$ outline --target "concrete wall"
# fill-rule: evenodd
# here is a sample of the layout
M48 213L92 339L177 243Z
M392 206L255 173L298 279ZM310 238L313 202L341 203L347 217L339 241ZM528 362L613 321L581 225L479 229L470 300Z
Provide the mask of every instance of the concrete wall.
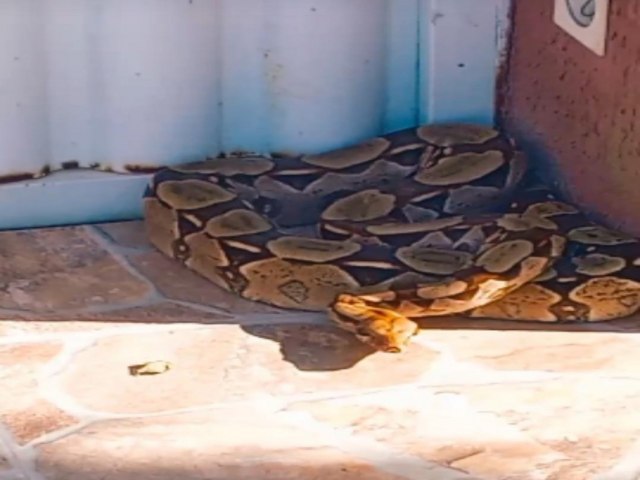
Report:
M604 221L640 236L640 2L629 0L611 0L607 52L605 57L596 56L553 23L553 0L514 0L512 50L502 94L501 116L504 124L515 137L534 152L535 158L543 172L558 182L572 199Z

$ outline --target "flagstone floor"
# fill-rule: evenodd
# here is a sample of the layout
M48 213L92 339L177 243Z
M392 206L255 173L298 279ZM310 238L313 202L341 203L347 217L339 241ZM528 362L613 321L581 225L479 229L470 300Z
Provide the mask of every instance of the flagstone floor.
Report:
M427 324L405 355L376 354L327 322L323 315L292 312L246 302L222 291L154 251L146 242L140 221L101 225L0 233L0 480L356 480L632 480L640 477L640 320L574 327L444 319ZM156 361L171 368L156 375L132 375L129 366Z

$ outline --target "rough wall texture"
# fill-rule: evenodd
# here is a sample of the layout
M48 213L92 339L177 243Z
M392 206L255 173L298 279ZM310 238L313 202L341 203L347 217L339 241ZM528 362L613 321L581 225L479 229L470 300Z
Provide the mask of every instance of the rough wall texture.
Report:
M605 57L596 56L553 23L553 0L515 0L512 49L502 96L501 112L503 125L529 150L542 174L556 182L569 198L611 225L640 235L640 2L633 0L611 0L607 52Z

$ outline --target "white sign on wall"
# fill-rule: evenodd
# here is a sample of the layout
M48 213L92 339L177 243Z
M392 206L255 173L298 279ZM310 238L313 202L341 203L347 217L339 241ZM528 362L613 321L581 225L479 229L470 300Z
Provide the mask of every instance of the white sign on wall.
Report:
M554 17L555 23L592 51L601 56L605 54L609 0L555 0Z

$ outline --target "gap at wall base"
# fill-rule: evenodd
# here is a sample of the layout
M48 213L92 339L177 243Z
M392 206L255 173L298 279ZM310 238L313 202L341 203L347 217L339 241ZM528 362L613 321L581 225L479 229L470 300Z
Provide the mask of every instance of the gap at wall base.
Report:
M7 184L0 186L0 203L4 208L0 209L0 230L18 229L140 219L142 215L142 196L151 175L116 174L92 171L74 170L53 173L43 178Z

